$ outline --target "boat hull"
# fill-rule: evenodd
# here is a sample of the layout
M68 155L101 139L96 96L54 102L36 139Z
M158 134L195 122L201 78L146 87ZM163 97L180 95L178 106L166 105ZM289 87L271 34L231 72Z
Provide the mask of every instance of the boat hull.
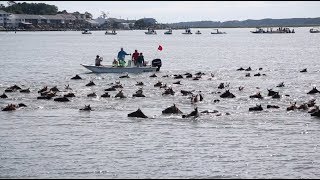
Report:
M224 32L218 33L212 32L210 33L213 34L227 34Z
M262 34L267 32L264 31L249 31L252 33L257 34Z
M145 34L150 35L157 35L157 33L153 33L145 32Z
M157 67L148 66L142 67L122 67L104 66L99 66L87 65L81 64L82 66L95 73L136 73L151 72L155 72L157 69Z
M287 32L255 32L251 31L251 33L258 34L291 34L296 32L289 32L291 33Z

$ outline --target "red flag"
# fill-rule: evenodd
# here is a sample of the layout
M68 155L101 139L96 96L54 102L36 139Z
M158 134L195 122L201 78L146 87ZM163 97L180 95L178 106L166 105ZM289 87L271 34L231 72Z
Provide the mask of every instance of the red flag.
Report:
M158 50L161 51L163 50L161 49L163 49L161 45L159 45Z

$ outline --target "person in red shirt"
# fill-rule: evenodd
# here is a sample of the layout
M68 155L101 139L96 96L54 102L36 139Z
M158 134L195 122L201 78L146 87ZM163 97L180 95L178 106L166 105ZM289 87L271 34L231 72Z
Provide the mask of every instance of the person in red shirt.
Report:
M138 50L134 50L136 51L132 54L132 59L134 63L134 65L137 65L137 60L139 56Z

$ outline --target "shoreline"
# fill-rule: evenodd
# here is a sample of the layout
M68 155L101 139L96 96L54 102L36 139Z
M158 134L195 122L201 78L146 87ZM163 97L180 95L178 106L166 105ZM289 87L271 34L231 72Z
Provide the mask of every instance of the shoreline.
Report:
M0 29L0 32L30 32L47 31L84 31L80 29ZM215 29L226 29L243 28L257 28L255 27L191 27L189 28L208 29L212 28ZM302 28L311 28L315 26L287 26L285 27ZM120 29L116 31L124 31L141 30L146 30L144 29ZM92 29L89 31L107 31L107 29ZM173 30L183 30L186 28L173 28ZM269 26L273 28L280 27L282 26L280 26ZM154 29L157 30L168 30L166 29ZM263 28L267 28L268 27L260 26Z

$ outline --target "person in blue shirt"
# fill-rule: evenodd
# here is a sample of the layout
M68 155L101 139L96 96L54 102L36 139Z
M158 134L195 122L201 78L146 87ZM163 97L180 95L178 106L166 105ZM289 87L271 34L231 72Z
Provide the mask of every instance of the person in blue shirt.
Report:
M118 53L118 56L117 57L120 65L124 65L126 63L125 60L125 56L128 55L132 55L127 53L123 50L123 48L121 48L121 49Z

